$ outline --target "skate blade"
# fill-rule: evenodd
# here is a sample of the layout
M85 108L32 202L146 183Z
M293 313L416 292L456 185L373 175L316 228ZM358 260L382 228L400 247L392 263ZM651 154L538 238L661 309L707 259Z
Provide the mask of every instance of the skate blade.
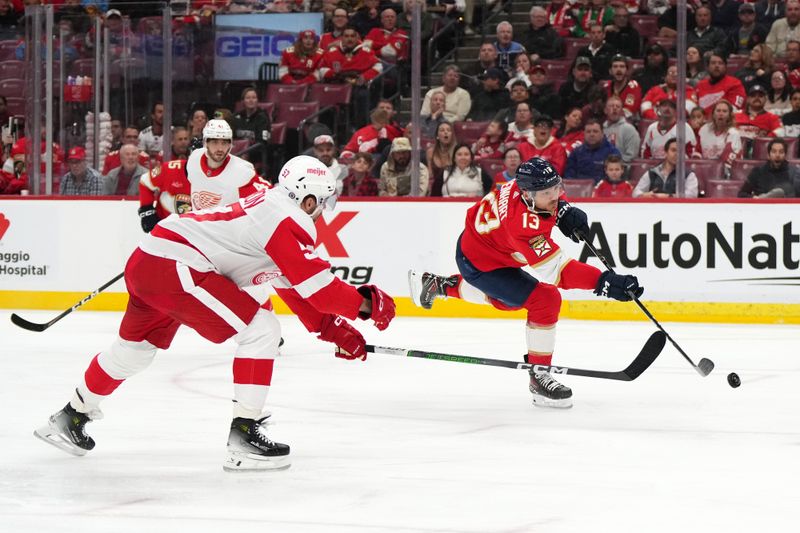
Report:
M266 471L276 471L288 469L291 465L291 460L288 455L284 456L265 457L261 455L248 453L244 452L240 453L229 452L223 466L223 470L227 472L243 472Z
M572 398L559 399L557 400L544 397L534 394L532 401L534 406L542 408L568 409L573 407Z
M74 456L84 456L87 454L87 450L76 446L70 441L66 440L60 433L48 425L40 428L33 432L34 436L45 442Z
M415 271L409 269L408 274L408 280L411 298L413 303L418 307L423 307L421 301L420 297L421 289L421 275Z

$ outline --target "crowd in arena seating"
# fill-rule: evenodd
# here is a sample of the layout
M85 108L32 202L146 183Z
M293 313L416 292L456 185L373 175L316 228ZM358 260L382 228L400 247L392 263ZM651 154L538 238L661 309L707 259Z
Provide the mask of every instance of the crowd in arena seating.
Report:
M682 148L687 157L686 196L800 196L796 167L800 129L800 1L688 0L686 94L676 94L679 75L674 56L678 8L669 0L573 0L490 2L455 0L207 0L190 2L179 22L209 23L215 13L323 11L326 26L322 36L310 30L301 32L294 44L283 51L275 82L268 87L245 87L235 109L196 107L182 111L188 120L172 124L172 155L159 153L165 123L155 104L141 132L118 121L112 147L99 171L73 164L81 154L55 147L63 194L127 194L141 173L164 159L181 158L202 144L202 125L212 116L228 120L247 155L263 173L274 172L276 144L286 157L307 147L337 174L341 195L478 197L512 179L517 164L535 155L549 160L563 176L570 196L632 197L667 197L676 195L675 159ZM400 95L408 95L411 12L414 1L423 4L422 28L424 57L437 58L478 33L485 36L470 59L459 48L454 61L428 76L432 81L418 113L422 142L419 190L412 191L410 125L398 123ZM24 138L8 144L4 169L0 176L0 193L13 194L25 188ZM148 16L132 3L110 1L105 4L64 2L63 8L90 15L105 10L105 23L116 28L119 20ZM287 122L285 109L293 105L307 117L325 106L314 100L320 89L343 92L332 113L301 124ZM0 0L0 30L7 32L21 23L18 1ZM685 148L676 146L678 105L686 109ZM510 14L529 9L529 22L523 27ZM80 48L91 47L94 37L88 26ZM428 39L444 27L450 32L434 42ZM285 142L285 129L297 130L292 143ZM491 23L478 21L489 11L495 13ZM3 117L6 95L0 95L0 121ZM369 82L383 77L380 90Z

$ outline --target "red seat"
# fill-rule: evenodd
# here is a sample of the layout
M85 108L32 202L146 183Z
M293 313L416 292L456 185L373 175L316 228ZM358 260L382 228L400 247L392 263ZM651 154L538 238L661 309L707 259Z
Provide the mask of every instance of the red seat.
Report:
M308 96L308 100L313 101L318 101L321 107L332 106L336 106L349 105L352 93L352 85L348 84L332 84L318 83L310 85Z
M589 45L591 39L587 38L580 38L568 37L564 38L564 42L565 58L571 61L576 58L579 50Z
M503 160L499 159L481 159L480 164L481 168L492 178L498 173L503 171L505 167Z
M25 98L20 96L12 96L6 97L7 105L7 111L9 115L18 115L25 116Z
M749 175L753 168L763 165L766 162L762 160L750 160L738 159L732 163L730 179L734 181L744 181Z
M649 169L658 165L660 161L653 159L634 159L629 163L628 180L634 188L635 186L643 175L647 173Z
M276 114L276 122L285 122L287 128L297 129L303 120L319 111L319 102L282 102L277 105Z
M628 61L629 68L629 72L632 73L635 71L642 70L644 67L644 60L637 58L630 58Z
M0 80L0 96L21 96L25 94L25 84L24 80L20 79L10 79Z
M584 198L591 197L595 186L595 183L593 179L564 179L562 183L568 198Z
M772 137L758 137L753 140L753 147L751 155L751 159L759 159L766 160L768 157L768 146L770 141L775 139ZM797 156L798 148L798 138L782 138L787 144L786 155L786 159L793 159Z
M727 59L727 68L728 72L732 75L737 71L744 67L747 62L749 58L748 56L736 55L730 55Z
M570 72L572 61L570 60L543 60L539 61L546 70L548 80L554 81L560 83L567 78Z
M703 181L724 179L724 164L721 160L686 159L686 170L694 172L698 179Z
M5 60L0 62L0 79L8 79L15 78L20 79L24 77L25 62L16 60Z
M0 43L0 61L3 61L12 59L16 60L16 50L19 43L15 40L2 40Z
M471 145L480 138L489 124L489 122L479 122L457 121L453 125L455 135L459 142L462 142Z
M744 182L736 180L715 180L706 180L705 193L706 197L711 198L732 198L736 197Z
M658 121L654 119L640 119L637 127L641 139L644 140L647 130L651 124L652 124Z
M234 139L232 142L231 153L235 155L239 155L243 153L250 145L250 141L247 139Z
M278 145L283 145L286 141L286 122L276 122L271 124L271 130L270 143Z
M657 21L659 16L655 15L643 14L632 14L629 19L631 27L637 30L640 35L645 38L657 35L659 30Z
M267 88L266 101L278 104L304 102L308 93L308 85L294 85L270 84Z

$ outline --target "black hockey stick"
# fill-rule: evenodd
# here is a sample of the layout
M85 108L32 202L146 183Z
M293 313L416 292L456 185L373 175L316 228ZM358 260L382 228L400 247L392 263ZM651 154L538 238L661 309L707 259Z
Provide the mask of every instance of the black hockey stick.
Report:
M701 358L697 365L692 360L656 319L639 299L636 295L629 291L628 294L643 312L658 328L678 351L692 366L700 375L704 377L709 375L714 368L714 362L706 358ZM598 252L589 240L582 238L583 241L591 251L603 264L610 272L614 272L613 268L605 257Z
M11 321L17 326L30 331L41 332L47 329L66 316L94 298L100 293L119 280L124 276L124 272L119 274L109 281L85 297L70 308L63 312L47 323L35 323L24 319L16 314L11 314Z
M394 355L427 359L440 360L453 362L527 370L533 368L537 371L596 378L626 381L632 381L644 372L654 361L664 348L666 340L663 332L656 331L650 337L634 360L622 371L610 371L588 370L563 366L547 365L535 365L510 361L471 356L441 353L428 351L367 345L365 350L370 353Z

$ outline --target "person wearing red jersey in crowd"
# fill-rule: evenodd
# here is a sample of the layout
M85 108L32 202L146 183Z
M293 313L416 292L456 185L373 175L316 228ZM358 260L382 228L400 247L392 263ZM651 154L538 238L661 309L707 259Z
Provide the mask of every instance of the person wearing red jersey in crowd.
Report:
M474 155L474 159L477 163L483 159L501 159L508 147L504 141L508 135L508 127L505 122L497 120L492 120L487 126L484 133L472 146L472 151Z
M373 54L359 43L360 38L356 28L349 26L344 29L340 43L336 46L324 51L323 57L320 66L320 79L327 82L344 82L359 86L363 86L382 72L382 65Z
M529 102L521 102L516 104L515 109L514 121L508 125L508 133L505 139L505 143L507 147L516 147L519 143L524 142L532 143L534 139L533 113Z
M752 139L759 137L778 137L783 136L784 130L780 117L764 109L767 98L766 88L761 85L753 85L748 92L747 102L744 110L735 114L736 127L743 138Z
M654 86L647 92L642 100L640 108L642 119L654 120L658 118L657 111L657 107L660 102L664 100L669 100L677 102L677 93L678 71L677 66L669 66L665 78L665 83ZM683 99L687 115L697 106L697 97L694 89L688 83L685 88L685 98Z
M723 100L714 105L711 120L702 126L699 131L699 149L703 158L723 161L726 175L730 175L733 161L742 157L743 147L740 132L736 129L733 108L729 102Z
M124 128L122 136L122 145L131 144L137 147L137 156L138 164L146 168L150 168L150 158L147 153L138 149L139 137L139 129L133 126L128 126ZM119 150L114 150L107 154L103 162L102 174L107 175L113 170L121 165L121 158Z
M785 67L788 82L790 83L793 88L800 88L800 41L794 40L788 41L786 46Z
M263 309L242 289L269 282L310 332L318 332L321 340L336 344L335 356L351 360L367 358L366 343L359 331L343 319L372 319L379 331L387 328L395 315L393 298L372 284L354 288L330 273L331 265L317 256L314 250L316 231L314 221L335 202L335 181L321 162L305 155L291 159L279 172L279 185L213 211L201 211L170 217L159 223L132 254L125 268L125 279L130 297L116 340L92 360L67 405L50 417L48 424L34 431L37 437L69 453L81 456L94 448L95 442L86 432L86 423L102 418L101 403L126 380L148 368L158 349L168 349L180 325L187 325L212 342L219 344L231 338L236 343L233 358L234 395L232 418L223 468L227 471L265 471L290 467L290 446L272 441L266 434L268 413L264 412L280 338L280 325L273 313Z
M427 272L409 271L410 294L415 304L427 309L431 308L435 299L451 297L482 304L489 304L500 310L527 310L525 362L536 365L552 365L556 331L561 304L560 289L594 290L595 294L623 301L631 300L630 294L641 295L643 291L635 277L600 270L594 267L567 257L553 239L551 232L557 226L563 234L578 242L589 235L590 230L586 214L566 201L562 188L562 179L550 163L540 158L534 158L520 165L516 172L516 178L502 186L498 192L491 191L467 211L464 230L456 244L456 263L460 273L446 277ZM529 385L534 405L542 407L568 408L572 406L572 390L558 382L549 373L531 368ZM536 278L523 268L532 267Z
M665 156L665 146L668 140L677 136L677 118L676 105L674 101L665 99L660 102L658 107L659 119L648 127L642 140L641 149L641 157L660 159ZM685 124L685 145L686 155L690 157L699 157L696 137L690 125Z
M535 157L543 159L553 165L556 171L560 174L564 172L567 161L567 156L565 150L560 143L552 134L552 130L555 122L547 115L541 115L536 121L534 125L534 132L532 141L525 140L516 145L520 152L521 160L526 161Z
M711 53L707 58L707 69L710 77L701 80L696 87L696 92L699 106L704 109L708 117L715 103L723 99L729 101L738 112L745 104L745 88L739 79L727 74L727 61L725 57L716 53Z
M624 170L624 165L621 157L617 155L609 155L604 162L604 174L603 178L595 187L592 194L593 198L624 198L631 197L633 189L629 182L623 180Z
M397 14L392 8L386 8L381 13L381 27L371 29L364 39L363 46L369 49L380 59L388 63L396 63L408 60L409 50L409 35L405 30L397 28Z
M521 157L518 148L509 148L505 153L503 160L504 164L504 169L493 176L495 187L498 190L506 183L515 179L515 174L517 169L521 163Z
M642 101L642 92L638 82L630 78L627 58L622 55L615 55L611 61L610 73L611 79L604 81L603 85L608 96L618 96L623 104L624 115L626 119L632 119L638 117Z
M349 22L347 10L338 6L332 13L330 21L331 31L325 33L321 36L319 46L323 52L339 44L343 31L347 26Z
M282 84L310 84L320 81L319 67L323 57L323 49L317 46L317 34L312 30L305 30L300 32L294 45L282 50L279 66L279 79Z
M18 141L13 144L10 152L10 156L6 159L0 172L0 194L9 195L20 194L21 191L28 188L28 177L25 168L25 144Z
M550 25L555 29L559 36L564 37L568 37L572 35L572 31L576 23L572 11L572 5L565 0L553 0L545 7L546 15Z
M385 98L381 98L375 108L383 110L387 113L388 121L386 127L388 134L392 139L399 136L403 136L405 134L405 130L397 121L397 113L393 101Z
M389 116L385 109L376 108L370 115L370 124L356 131L344 148L340 157L347 159L352 158L357 152L367 152L372 154L381 153L385 147L389 145L397 136L394 131L387 128L389 121Z
M554 134L564 149L567 157L571 154L573 150L582 144L584 140L583 121L583 114L580 107L573 107L567 111L561 124Z

